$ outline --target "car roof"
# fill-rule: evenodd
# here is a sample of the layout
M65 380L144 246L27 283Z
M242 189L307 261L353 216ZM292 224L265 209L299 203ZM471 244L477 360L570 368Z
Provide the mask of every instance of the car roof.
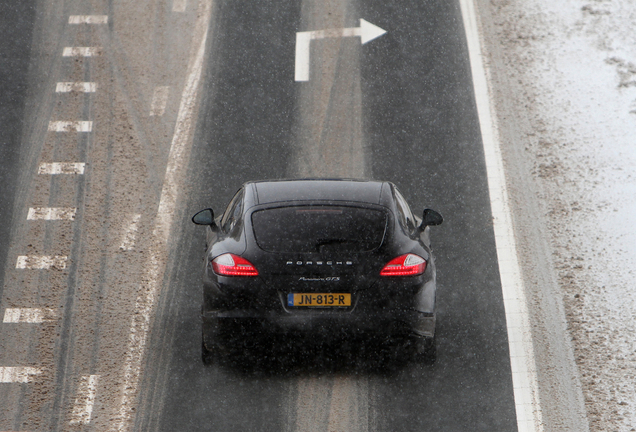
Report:
M388 205L391 200L390 183L378 181L341 179L299 179L297 180L283 180L261 181L246 183L245 190L249 195L251 191L253 196L251 201L256 205L292 201L341 201Z

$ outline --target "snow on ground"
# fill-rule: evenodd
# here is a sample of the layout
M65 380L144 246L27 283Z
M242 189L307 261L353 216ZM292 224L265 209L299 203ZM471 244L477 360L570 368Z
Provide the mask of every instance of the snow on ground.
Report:
M547 213L546 217L554 261L582 386L591 431L636 431L636 87L636 3L632 0L490 0L490 10L497 11L498 38L506 53L506 73L518 80L523 92L517 98L516 107L526 116L532 128L525 153L534 167L530 174L539 186L541 203Z

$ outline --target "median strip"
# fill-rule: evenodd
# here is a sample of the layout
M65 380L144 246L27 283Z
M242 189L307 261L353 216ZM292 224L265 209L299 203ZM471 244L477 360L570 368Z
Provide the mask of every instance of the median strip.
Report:
M111 424L110 431L124 431L129 429L132 416L135 411L134 399L137 393L143 360L151 321L165 270L171 227L177 211L177 201L186 167L192 141L190 133L194 120L194 113L204 62L203 63L213 0L200 1L198 17L194 29L187 73L165 173L161 195L154 225L152 244L147 254L148 258L139 295L136 301L132 317L122 379L122 393L118 415Z

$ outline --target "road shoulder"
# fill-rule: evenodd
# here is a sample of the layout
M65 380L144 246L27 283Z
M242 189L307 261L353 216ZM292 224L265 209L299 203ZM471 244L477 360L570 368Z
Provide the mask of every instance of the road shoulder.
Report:
M565 317L563 298L553 260L548 227L545 218L548 213L541 198L546 193L532 175L532 161L527 157L526 150L535 134L524 107L525 88L509 50L508 41L511 37L516 37L513 26L507 26L497 2L477 1L478 16L494 113L502 149L519 258L524 281L532 331L544 430L560 430L583 431L588 430L578 369L574 359L574 352Z

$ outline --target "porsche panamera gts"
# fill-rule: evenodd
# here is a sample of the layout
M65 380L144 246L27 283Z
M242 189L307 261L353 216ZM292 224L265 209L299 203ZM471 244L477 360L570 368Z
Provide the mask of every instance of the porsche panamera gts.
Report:
M199 211L191 218L195 224L206 226L207 247L203 277L202 326L202 356L205 363L213 363L227 352L227 345L242 339L274 334L292 339L296 335L364 334L385 335L411 345L417 361L430 362L435 361L436 273L429 237L429 227L442 224L443 217L435 210L425 209L422 218L414 216L407 203L394 184L389 182L336 179L302 179L297 180L257 181L245 183L233 197L224 213L216 218L211 208Z

